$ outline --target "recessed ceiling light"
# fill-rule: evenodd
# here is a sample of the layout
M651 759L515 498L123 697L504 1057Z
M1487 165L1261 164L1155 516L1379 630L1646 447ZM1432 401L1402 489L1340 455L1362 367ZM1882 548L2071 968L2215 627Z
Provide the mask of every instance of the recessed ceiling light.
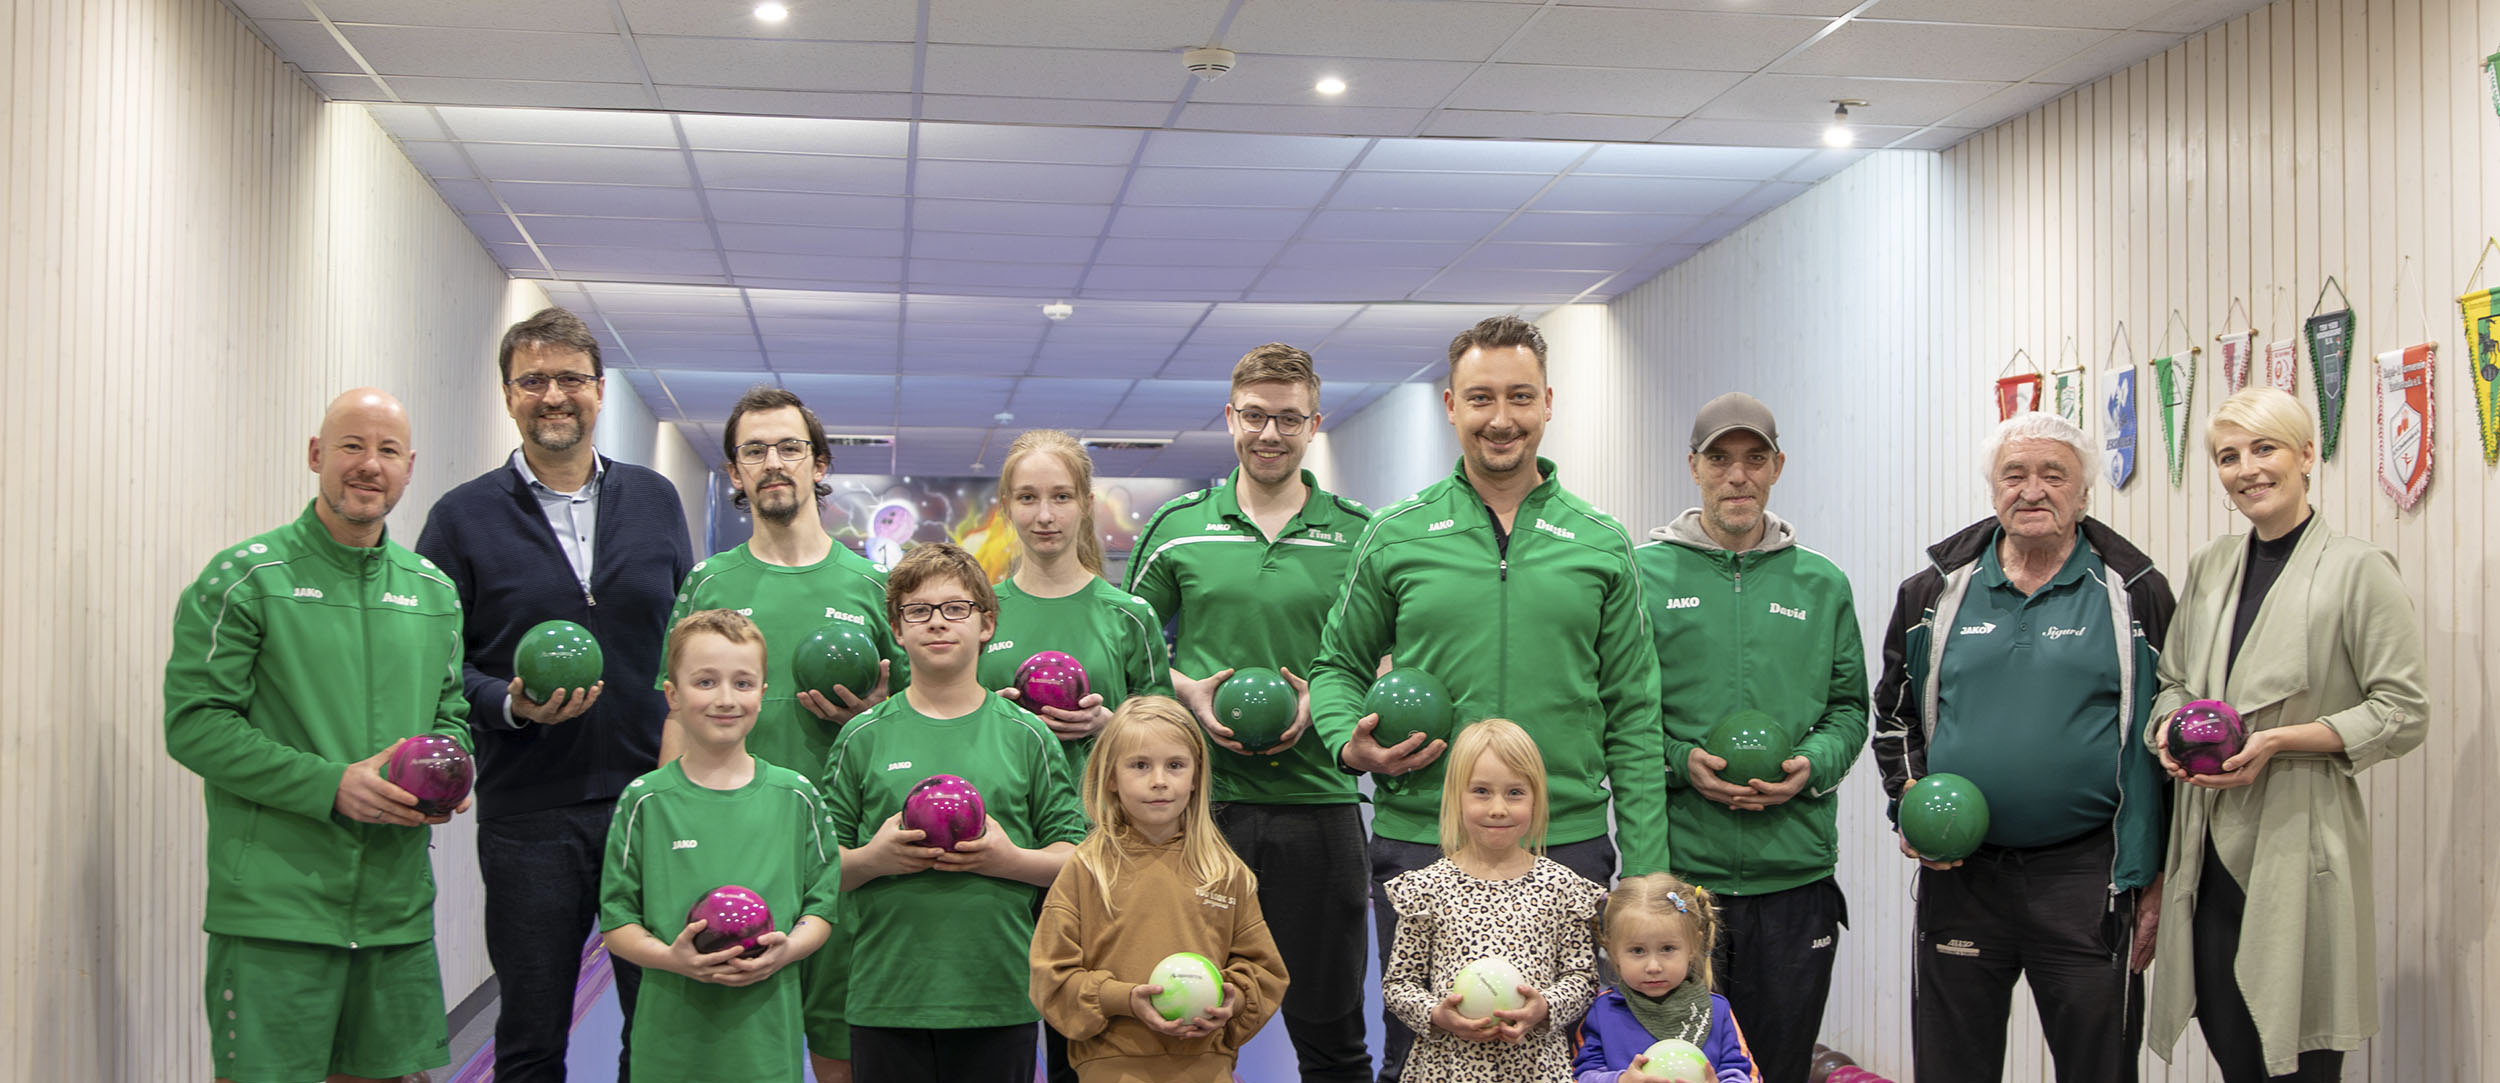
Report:
M786 20L789 13L787 7L781 3L767 0L755 7L753 13L758 20L768 23L779 23Z
M1341 94L1348 88L1344 80L1330 75L1319 80L1315 86L1318 93L1332 96Z

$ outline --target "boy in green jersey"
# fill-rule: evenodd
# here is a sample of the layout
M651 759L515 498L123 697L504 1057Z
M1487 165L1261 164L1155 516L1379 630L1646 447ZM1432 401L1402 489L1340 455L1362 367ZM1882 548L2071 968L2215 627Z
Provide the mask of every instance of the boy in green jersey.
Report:
M996 597L976 560L950 543L917 547L889 572L886 616L910 663L910 684L855 719L837 736L823 788L842 854L842 889L854 917L849 1016L853 1071L858 1079L881 1081L1030 1078L1035 1060L1037 1011L1027 997L1028 957L1037 900L1087 831L1058 740L1033 716L981 687L978 655L995 630ZM924 833L901 826L904 800L918 782L939 773L971 781L986 806L984 832L949 851L923 845Z
M749 754L744 744L760 710L766 668L763 638L752 622L731 610L706 610L677 621L668 639L666 694L682 755L630 784L616 806L602 880L601 923L609 952L646 970L633 1019L633 1080L799 1080L803 1047L800 982L778 973L822 947L832 929L839 875L829 819L808 779ZM688 912L710 892L734 883L764 898L776 928L755 941L761 953L744 959L739 942L705 953L695 943L706 925ZM674 930L666 942L654 933Z

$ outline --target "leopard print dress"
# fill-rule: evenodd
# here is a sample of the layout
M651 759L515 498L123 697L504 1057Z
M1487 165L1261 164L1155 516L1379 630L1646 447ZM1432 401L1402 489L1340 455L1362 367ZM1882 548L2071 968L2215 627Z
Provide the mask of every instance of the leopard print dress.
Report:
M1388 880L1383 887L1400 920L1383 982L1384 1004L1417 1035L1402 1078L1417 1083L1570 1083L1573 1030L1597 994L1593 937L1594 920L1605 890L1550 859L1539 857L1525 875L1509 880L1486 880L1468 874L1446 858ZM1510 961L1549 1001L1549 1021L1517 1044L1467 1042L1440 1030L1430 1023L1434 1008L1455 984L1457 972L1468 963L1496 954Z

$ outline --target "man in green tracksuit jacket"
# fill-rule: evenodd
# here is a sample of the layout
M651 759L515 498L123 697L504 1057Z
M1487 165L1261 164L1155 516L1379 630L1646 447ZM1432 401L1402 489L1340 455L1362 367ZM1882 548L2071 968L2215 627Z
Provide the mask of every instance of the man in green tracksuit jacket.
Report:
M1836 790L1866 744L1868 703L1863 643L1848 579L1828 558L1795 544L1795 530L1766 507L1785 462L1772 412L1752 396L1731 392L1707 403L1695 416L1688 463L1702 500L1635 550L1660 662L1673 873L1715 894L1720 922L1712 968L1766 1083L1805 1083L1829 990L1839 928L1846 922L1846 903L1834 875L1837 857ZM1728 761L1703 748L1703 740L1732 714L1753 711L1782 731L1788 753L1771 778L1725 777Z
M432 944L434 890L425 825L449 818L419 813L413 796L381 775L392 750L404 737L436 732L467 745L461 678L461 613L456 589L443 573L385 536L385 518L405 489L413 459L405 410L385 392L358 388L333 402L309 448L309 465L320 477L318 496L296 521L220 551L178 603L164 689L167 752L204 779L209 871L204 930L210 935L205 995L216 1075L230 1080L394 1079L448 1064L441 980Z
M1607 837L1610 796L1626 875L1662 871L1668 863L1657 665L1627 533L1617 522L1561 486L1552 463L1535 455L1552 403L1543 337L1532 324L1498 316L1461 333L1451 344L1447 408L1463 454L1453 475L1378 513L1359 541L1344 591L1328 618L1310 686L1314 725L1336 763L1375 776L1372 870L1382 964L1394 941L1396 916L1378 885L1437 859L1445 742L1408 738L1388 747L1373 739L1377 721L1360 706L1382 658L1427 671L1448 685L1462 724L1489 717L1511 718L1537 739L1548 779L1548 856L1601 885L1616 871L1617 843ZM1411 1034L1389 1017L1381 1078L1398 1079Z

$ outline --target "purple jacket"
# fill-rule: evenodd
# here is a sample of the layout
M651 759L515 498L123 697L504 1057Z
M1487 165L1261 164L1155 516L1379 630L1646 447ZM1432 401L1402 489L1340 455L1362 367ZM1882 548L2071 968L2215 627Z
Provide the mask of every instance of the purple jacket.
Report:
M1657 1041L1632 1014L1620 990L1608 989L1596 999L1575 1032L1578 1051L1573 1064L1575 1083L1615 1083L1636 1057ZM1712 1020L1702 1053L1709 1058L1719 1083L1760 1083L1760 1076L1726 1000L1715 992L1711 994Z

